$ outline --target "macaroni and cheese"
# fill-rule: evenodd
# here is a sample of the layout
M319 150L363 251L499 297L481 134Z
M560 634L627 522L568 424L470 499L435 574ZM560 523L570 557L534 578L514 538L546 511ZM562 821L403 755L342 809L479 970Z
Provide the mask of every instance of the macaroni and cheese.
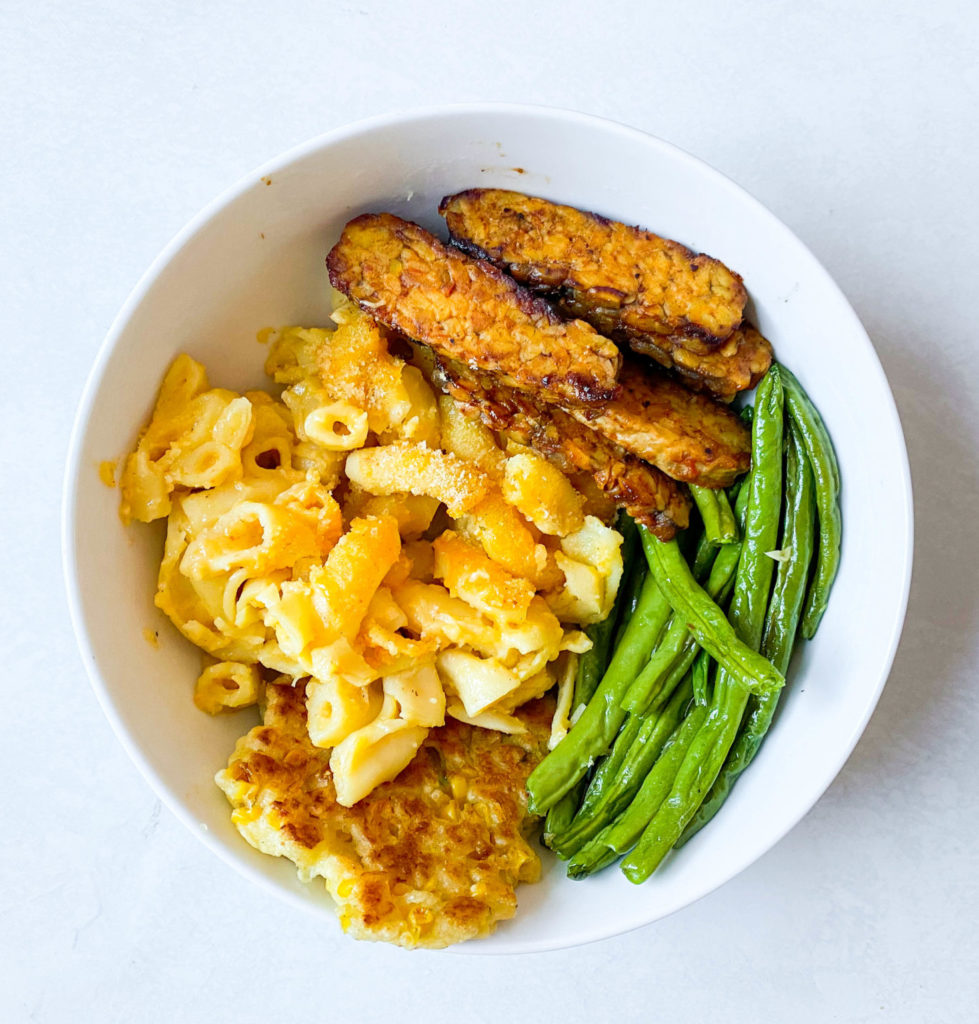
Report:
M155 603L206 656L193 699L208 714L232 711L260 702L267 680L284 678L304 689L309 742L327 752L339 805L350 807L407 767L432 728L450 718L510 734L524 729L514 712L573 672L572 659L591 645L580 626L601 620L612 607L622 570L619 534L588 511L589 502L564 475L531 450L502 442L429 385L422 355L409 362L390 352L387 333L367 315L348 303L334 312L335 330L295 327L262 333L270 346L266 370L282 394L251 391L240 394L210 385L205 368L186 354L176 358L165 377L151 419L123 467L121 513L125 521L168 520Z

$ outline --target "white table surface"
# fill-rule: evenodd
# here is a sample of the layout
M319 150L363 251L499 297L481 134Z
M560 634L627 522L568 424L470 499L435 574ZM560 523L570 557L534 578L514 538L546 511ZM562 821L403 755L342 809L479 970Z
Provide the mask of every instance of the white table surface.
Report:
M0 261L0 321L4 350L0 495L5 714L0 756L5 781L0 839L0 1020L11 1021L509 1020L946 1021L977 1020L979 941L977 641L977 260L977 51L979 19L970 0L646 3L538 0L275 3L4 0L0 8ZM610 116L660 135L719 167L763 201L808 243L847 293L874 340L895 392L907 437L917 498L916 566L905 636L880 706L849 763L813 811L775 849L721 890L659 924L588 947L519 958L415 953L355 942L240 879L161 808L103 720L77 655L63 594L58 523L64 455L77 400L103 334L139 275L173 234L214 195L268 157L326 129L396 107L485 99L542 102Z

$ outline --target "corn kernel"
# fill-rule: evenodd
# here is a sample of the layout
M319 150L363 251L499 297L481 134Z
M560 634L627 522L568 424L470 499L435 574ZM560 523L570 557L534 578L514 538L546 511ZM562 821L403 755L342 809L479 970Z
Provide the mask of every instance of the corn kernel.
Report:
M341 881L337 887L337 894L339 898L348 898L353 892L355 885L355 880L347 878Z
M453 798L458 801L462 801L467 796L468 786L465 778L461 775L457 775L452 777L450 784Z

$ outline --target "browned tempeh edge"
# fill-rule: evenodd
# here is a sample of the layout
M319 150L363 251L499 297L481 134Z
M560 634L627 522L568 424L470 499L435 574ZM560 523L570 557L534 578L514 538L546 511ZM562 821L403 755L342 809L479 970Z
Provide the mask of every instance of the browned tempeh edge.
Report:
M653 338L649 336L628 338L628 343L633 352L651 360L662 367L692 390L708 394L725 403L732 401L739 393L754 388L767 371L773 359L773 351L770 343L749 321L744 321L727 341L715 352L703 355L680 349L674 344L675 339L668 337Z

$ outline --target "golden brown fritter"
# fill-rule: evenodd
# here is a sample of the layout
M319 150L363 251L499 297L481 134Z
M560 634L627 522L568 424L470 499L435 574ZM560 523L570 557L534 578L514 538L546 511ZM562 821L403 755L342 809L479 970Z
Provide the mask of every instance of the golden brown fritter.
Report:
M514 916L517 883L537 881L541 862L528 840L535 819L527 813L525 779L545 754L554 704L548 699L533 701L515 712L527 729L522 735L508 735L448 720L445 726L433 729L410 764L393 781L382 784L351 808L338 805L329 764L330 751L313 747L307 736L304 686L268 685L264 722L239 740L227 767L216 779L234 808L232 818L242 835L260 851L292 859L304 881L321 875L336 904L343 929L360 938L393 942L406 947L438 948L491 933L497 921Z
M467 414L480 417L487 426L539 451L567 473L585 472L593 478L600 491L662 539L666 541L688 525L690 502L685 490L667 476L556 407L546 406L471 371L457 363L439 359L434 374L435 382L458 402Z
M676 336L677 343L704 354L731 336L741 322L747 297L741 278L717 260L647 231L567 206L505 190L473 189L443 198L440 207L453 241L466 251L499 266L536 291L555 297L564 313L587 320L607 335L641 339L651 335Z
M582 321L564 322L551 307L487 263L473 259L444 244L419 226L387 213L362 215L348 223L326 260L332 284L382 323L442 354L490 373L509 385L576 408L594 406L614 397L621 358L615 345Z
M674 479L709 487L726 487L749 468L750 460L750 431L734 412L709 396L695 393L654 367L641 365L633 358L624 362L619 378L620 394L597 415L584 418L575 410L569 410L575 418L637 456L654 465Z
M694 352L682 344L685 339L672 336L649 334L641 338L633 337L627 340L635 352L648 356L667 369L673 371L691 388L709 393L725 401L730 401L737 393L755 386L771 365L773 354L771 344L753 327L746 322L713 351L705 353Z

